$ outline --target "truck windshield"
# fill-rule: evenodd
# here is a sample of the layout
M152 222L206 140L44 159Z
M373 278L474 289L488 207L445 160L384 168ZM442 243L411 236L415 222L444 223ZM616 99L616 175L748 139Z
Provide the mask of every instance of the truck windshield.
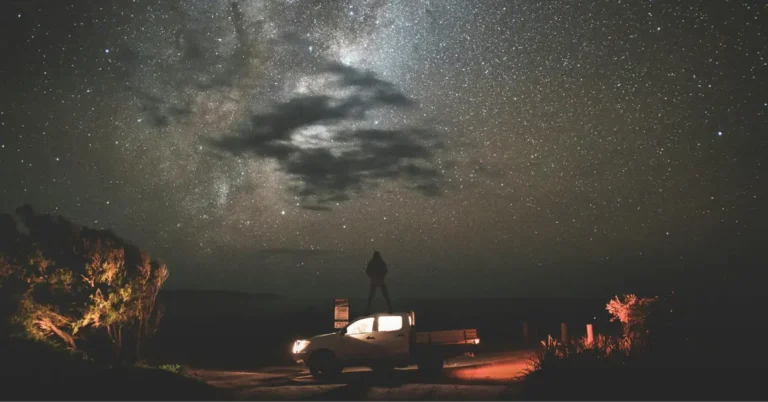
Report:
M374 318L369 316L368 318L364 318L354 322L347 327L347 334L355 334L368 333L373 332L373 328Z

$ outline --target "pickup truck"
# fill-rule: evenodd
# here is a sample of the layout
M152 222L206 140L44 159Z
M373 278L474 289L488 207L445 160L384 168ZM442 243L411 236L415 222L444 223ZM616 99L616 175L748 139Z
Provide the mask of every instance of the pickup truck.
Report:
M442 370L445 358L474 353L480 342L476 329L470 329L424 332L415 332L415 313L376 314L358 318L336 332L319 335L306 339L296 340L293 345L293 358L297 363L306 365L314 378L323 381L331 380L340 375L344 367L357 366L366 366L378 371L388 371L415 363L420 372L426 375L438 375Z

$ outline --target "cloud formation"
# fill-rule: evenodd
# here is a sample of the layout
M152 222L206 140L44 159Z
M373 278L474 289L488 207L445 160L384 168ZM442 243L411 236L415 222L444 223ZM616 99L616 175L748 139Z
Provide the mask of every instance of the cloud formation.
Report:
M327 94L304 94L274 105L269 112L255 114L250 117L248 127L236 134L213 140L212 144L215 148L237 157L269 158L277 161L281 170L295 180L291 189L308 203L308 208L319 209L327 202L345 200L367 188L375 186L383 180L394 180L406 182L410 187L428 195L438 195L443 176L434 156L434 151L441 146L436 134L424 128L381 129L377 128L339 127L345 123L363 123L371 111L384 107L406 108L413 105L413 101L389 83L368 72L337 63L330 63L321 71L334 77L336 96ZM318 134L306 136L307 132Z

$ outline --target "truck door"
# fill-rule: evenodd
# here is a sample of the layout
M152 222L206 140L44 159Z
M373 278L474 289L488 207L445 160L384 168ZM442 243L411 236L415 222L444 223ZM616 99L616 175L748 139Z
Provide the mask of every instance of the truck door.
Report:
M375 353L375 349L374 343L376 339L374 331L374 317L366 317L358 320L347 326L347 331L344 335L343 344L339 351L339 355L344 359L350 360L354 360L371 357Z
M378 358L383 358L395 360L406 360L409 355L409 334L410 326L403 315L381 315L377 317L375 337L375 350Z

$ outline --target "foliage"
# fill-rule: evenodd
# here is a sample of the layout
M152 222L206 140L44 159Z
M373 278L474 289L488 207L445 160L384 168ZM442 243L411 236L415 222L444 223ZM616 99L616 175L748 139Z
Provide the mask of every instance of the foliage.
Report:
M161 262L151 261L148 255L109 232L80 227L60 217L35 214L29 206L16 210L27 233L17 232L15 225L8 225L8 215L0 216L1 236L15 241L0 243L0 283L4 318L9 319L15 329L34 339L53 341L71 350L88 349L98 356L103 355L99 347L106 339L111 346L111 359L139 359L143 347L155 332L161 316L161 309L156 307L157 294L168 277L167 267ZM134 346L129 353L124 346L127 341Z
M597 335L594 341L590 344L586 337L565 343L549 337L547 341L541 341L542 347L537 351L531 363L529 372L570 368L613 368L625 365L633 357L633 343L631 339L623 338L609 337L602 335Z
M636 343L640 348L640 342L647 340L648 331L645 326L646 319L658 300L658 297L644 298L640 298L633 294L623 295L622 300L617 296L606 304L606 310L612 315L611 322L620 321L623 328L623 342Z
M605 309L613 316L611 322L620 321L624 329L622 337L612 337L598 334L593 342L589 343L586 337L563 343L550 336L547 341L541 341L542 348L538 350L532 364L532 370L538 370L550 367L604 367L624 365L630 357L637 354L642 347L642 337L637 335L637 331L646 331L643 326L650 307L658 298L638 298L635 294L625 295L620 299L618 296L608 302Z
M165 370L176 374L180 374L182 373L182 369L180 365L176 364L164 364L157 367L160 369Z
M620 321L624 330L621 337L610 337L599 334L591 344L586 337L563 343L550 337L545 341L541 341L542 348L537 351L532 363L531 371L537 371L551 368L555 369L572 367L577 368L617 368L637 361L643 358L647 350L647 336L650 331L645 324L658 302L659 297L641 298L632 293L621 298L617 296L606 304L606 310L613 316L611 322Z
M631 400L733 399L733 393L741 392L743 399L754 399L754 395L761 395L765 393L753 380L745 378L735 367L764 367L752 350L748 353L750 361L734 353L732 348L722 348L722 331L711 335L701 330L714 331L715 327L700 327L710 320L710 306L701 306L700 298L686 300L673 292L665 297L639 298L634 295L615 297L605 307L624 328L624 333L612 338L595 333L595 341L591 344L584 338L562 343L550 338L542 343L521 383L521 399L534 400ZM677 375L695 367L695 375Z

